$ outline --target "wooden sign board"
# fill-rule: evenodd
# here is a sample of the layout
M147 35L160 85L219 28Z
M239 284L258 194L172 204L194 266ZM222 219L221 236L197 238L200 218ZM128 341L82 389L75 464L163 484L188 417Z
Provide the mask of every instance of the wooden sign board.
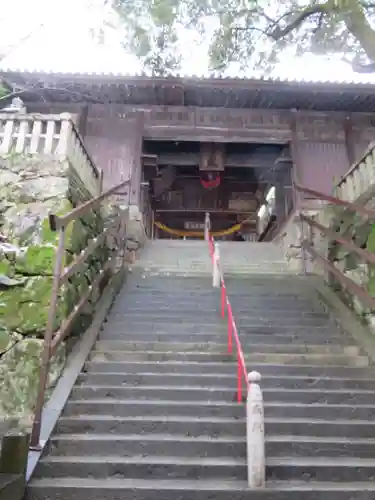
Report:
M201 143L201 151L199 169L202 171L224 171L225 159L224 160L225 151L224 144L206 143Z

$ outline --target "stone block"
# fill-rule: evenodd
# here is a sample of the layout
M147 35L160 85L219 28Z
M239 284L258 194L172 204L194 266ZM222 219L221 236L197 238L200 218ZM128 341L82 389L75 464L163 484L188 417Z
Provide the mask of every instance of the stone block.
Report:
M126 237L126 249L131 251L135 251L144 246L147 240L147 238L143 222L143 218L142 214L137 206L131 205L129 208L129 217L127 226Z
M0 419L17 419L20 426L30 428L38 387L40 362L43 346L43 341L35 338L21 338L12 347L2 354L0 361ZM51 364L47 387L50 388L54 386L65 364L65 346L61 344Z

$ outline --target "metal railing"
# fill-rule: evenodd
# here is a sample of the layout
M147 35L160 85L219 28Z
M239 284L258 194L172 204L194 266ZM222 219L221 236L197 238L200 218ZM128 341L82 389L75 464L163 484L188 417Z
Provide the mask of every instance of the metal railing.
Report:
M100 233L95 236L67 267L64 267L65 243L66 231L69 224L85 215L94 209L98 209L103 201L108 199L119 190L129 184L131 180L126 180L96 197L77 207L62 217L51 214L49 217L50 229L59 233L55 259L51 298L44 338L38 390L30 444L32 449L40 450L40 436L42 421L42 415L48 379L50 363L62 341L68 336L78 315L83 311L94 291L99 291L105 277L109 275L116 267L120 253L124 251L125 244L126 224L123 213L118 214ZM61 290L76 273L82 268L98 247L106 245L109 237L114 235L117 240L116 248L109 252L108 259L87 289L79 299L68 316L63 320L56 331L56 325L58 314L58 304Z
M320 255L314 247L313 237L312 233L314 228L330 241L339 243L351 252L355 253L364 261L371 264L375 264L375 254L357 246L354 242L347 239L334 231L330 228L324 226L317 221L301 213L300 218L302 227L300 235L301 248L303 252L307 251L315 261L319 263L345 287L351 292L356 295L371 309L375 309L375 300L366 289L356 283L343 273L325 256ZM357 213L365 218L375 220L375 210L369 209L356 203L349 202L296 184L295 189L298 193L306 194L318 200L325 201L332 205L339 206L353 213ZM309 233L305 239L304 223L309 227Z
M219 243L215 242L213 237L210 233L210 215L206 212L204 235L205 239L208 243L210 256L212 260L212 270L213 288L221 288L220 301L221 316L224 320L227 316L227 348L229 356L233 354L233 339L236 351L237 367L237 402L241 404L244 400L243 393L243 382L244 382L246 394L246 413L247 447L248 483L249 488L263 488L265 485L265 452L264 429L264 413L262 392L259 383L261 379L261 375L257 372L253 371L248 374L245 359L231 303L228 294L220 261L220 254Z

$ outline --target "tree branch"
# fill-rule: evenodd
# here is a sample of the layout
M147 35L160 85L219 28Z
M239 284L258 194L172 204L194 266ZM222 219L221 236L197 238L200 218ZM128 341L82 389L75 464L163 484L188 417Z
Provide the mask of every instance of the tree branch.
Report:
M375 73L375 62L373 63L364 64L358 63L354 60L350 60L346 57L342 57L341 60L349 65L354 72L357 73L366 74L370 74Z
M284 27L276 26L273 30L268 32L268 34L273 40L277 41L286 36L293 31L298 29L308 18L318 14L322 16L334 8L334 4L329 1L325 4L315 5L309 6L302 11L298 13L292 21Z
M366 55L370 63L375 63L375 32L358 0L352 0L349 4L347 8L341 11L343 21L347 29L356 40L358 41ZM364 66L360 64L358 69L354 65L353 70L355 71Z
M351 64L352 68L352 69L355 73L368 74L375 73L375 61L374 63L366 64L359 64L353 63Z

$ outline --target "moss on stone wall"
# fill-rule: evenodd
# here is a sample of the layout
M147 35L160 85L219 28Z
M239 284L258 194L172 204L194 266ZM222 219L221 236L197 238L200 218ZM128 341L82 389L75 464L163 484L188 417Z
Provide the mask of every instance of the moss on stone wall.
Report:
M367 263L360 258L357 253L349 250L344 246L336 242L332 241L329 246L328 258L342 273L358 285L364 288L375 298L375 266ZM354 213L339 207L335 207L335 212L330 221L330 226L338 234L346 239L355 243L358 247L366 249L375 254L375 224ZM337 291L339 292L343 299L359 316L363 321L372 326L374 312L347 288L340 283L336 278L330 276L329 284Z
M371 296L375 298L375 265L372 264L368 264L368 276L367 289ZM369 230L366 243L366 249L371 252L375 254L375 224L372 224Z
M0 291L0 417L31 416L35 399L43 335L45 331L51 298L56 249L59 235L49 228L49 214L63 215L92 197L81 180L78 172L66 161L51 160L45 161L30 156L24 157L19 155L16 159L0 158ZM103 243L88 261L60 292L55 328L59 326L86 292L109 257L107 246ZM77 255L86 247L88 242L103 230L104 222L101 211L97 210L68 225L65 236L65 252L63 266L68 266ZM94 292L88 305L74 324L72 334L78 334L84 331L91 322L98 296ZM54 382L63 368L66 347L62 345L52 364L49 384Z

